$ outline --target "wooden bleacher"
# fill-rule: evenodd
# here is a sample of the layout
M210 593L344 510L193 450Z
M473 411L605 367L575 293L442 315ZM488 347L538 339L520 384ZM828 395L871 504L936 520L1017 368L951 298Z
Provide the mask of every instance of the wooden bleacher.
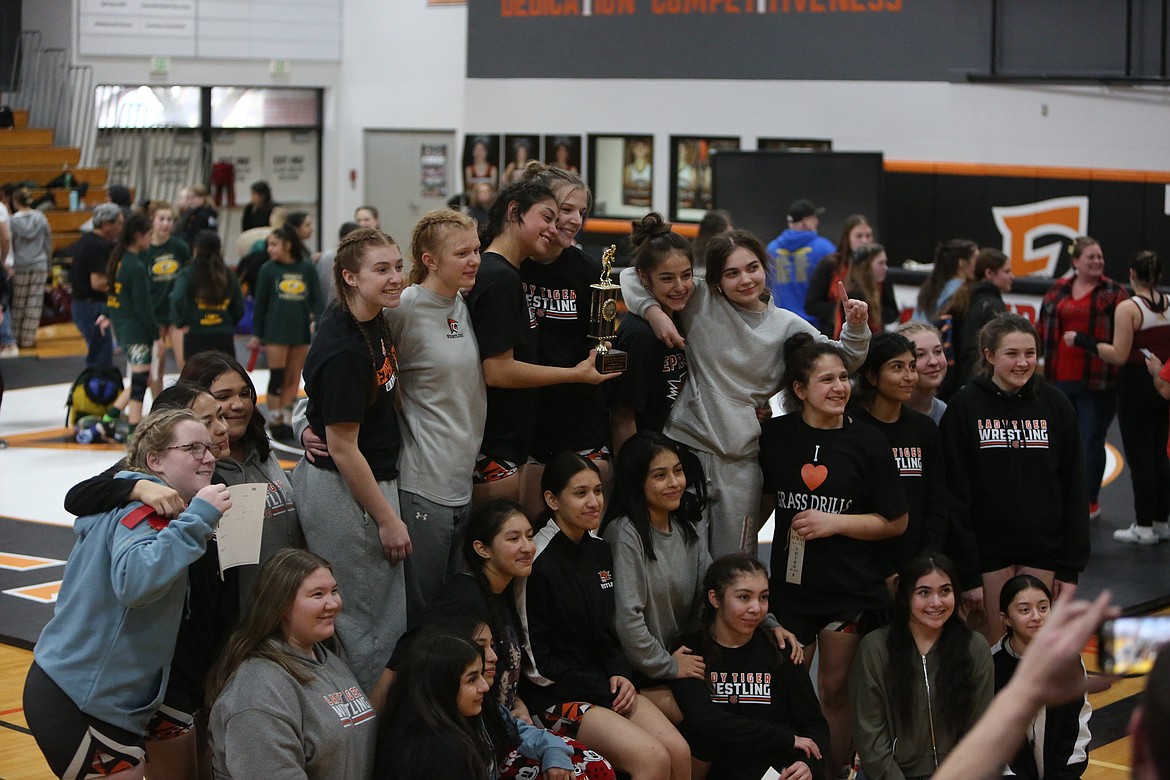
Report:
M51 226L54 251L70 246L80 238L79 228L90 218L90 206L106 200L107 171L103 168L77 168L81 151L74 147L57 147L53 145L53 130L46 128L29 128L28 123L28 110L16 109L14 128L0 131L0 183L13 182L30 182L37 186L33 190L34 199L49 193L43 186L70 171L77 183L89 185L84 200L87 207L77 212L69 211L69 191L61 186L52 189L53 207L45 212Z

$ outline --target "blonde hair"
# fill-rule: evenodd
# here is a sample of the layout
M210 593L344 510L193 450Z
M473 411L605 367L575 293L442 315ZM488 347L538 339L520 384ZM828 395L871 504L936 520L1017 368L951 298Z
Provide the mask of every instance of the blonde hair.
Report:
M898 333L913 342L915 334L926 333L930 333L938 337L941 343L942 335L938 328L931 324L921 321L913 320L901 324L895 328L894 332Z
M151 413L142 420L131 439L126 459L127 467L132 470L148 473L154 473L147 464L147 455L164 451L174 441L174 431L179 424L186 421L194 422L203 427L203 421L188 409L167 409Z
M438 254L454 230L466 230L477 231L477 223L473 218L460 212L449 209L437 209L424 214L415 226L410 243L410 251L412 262L409 278L410 284L419 284L428 277L429 270L422 260L423 253Z

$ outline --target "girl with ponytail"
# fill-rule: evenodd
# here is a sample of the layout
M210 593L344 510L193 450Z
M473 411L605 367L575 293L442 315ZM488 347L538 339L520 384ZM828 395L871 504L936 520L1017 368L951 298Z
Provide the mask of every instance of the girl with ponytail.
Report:
M293 473L293 484L309 549L335 562L335 575L347 601L347 611L337 619L337 634L347 648L350 665L363 689L371 690L399 636L406 630L404 561L412 550L409 532L400 517L397 483L401 439L397 409L397 353L382 309L398 307L404 283L402 253L391 237L378 230L362 229L349 234L338 246L334 269L337 300L326 311L305 362L304 377L308 397L307 418L315 430L326 433L330 454L301 460Z
M632 435L643 430L661 432L687 375L686 353L679 346L668 346L659 341L646 320L631 312L623 319L614 347L630 354L628 369L607 387L610 402L612 442L615 455ZM634 248L634 264L639 282L672 320L684 308L694 292L693 266L694 262L690 242L675 232L659 213L653 212L633 223L631 243Z

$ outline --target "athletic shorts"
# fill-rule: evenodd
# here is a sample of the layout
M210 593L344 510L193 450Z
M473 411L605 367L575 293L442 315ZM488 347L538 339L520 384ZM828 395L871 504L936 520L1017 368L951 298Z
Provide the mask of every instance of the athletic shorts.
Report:
M888 609L871 609L867 610L844 610L833 612L806 614L781 613L774 611L775 616L780 625L795 635L803 647L811 644L822 630L862 636L887 624L890 617Z
M567 702L551 706L538 713L538 718L543 724L545 729L561 737L576 737L583 716L595 705L585 702Z
M190 732L194 727L194 713L183 711L191 707L180 708L169 705L165 699L147 726L147 740L152 741L164 741L180 737Z
M54 774L66 780L83 780L103 777L138 766L145 760L145 735L133 733L91 717L82 712L67 694L34 662L30 668L25 685L23 703L26 720L41 751Z
M573 749L572 762L574 766L574 776L583 780L615 780L616 775L612 766L604 757L573 739L561 735L561 739ZM499 777L503 780L521 780L542 775L540 761L522 756L518 750L513 750L499 765Z
M149 343L143 344L123 344L122 348L129 366L150 366L152 361L152 354L153 344Z
M502 459L495 459L481 454L475 465L473 473L473 484L484 484L502 480L516 474L522 464Z

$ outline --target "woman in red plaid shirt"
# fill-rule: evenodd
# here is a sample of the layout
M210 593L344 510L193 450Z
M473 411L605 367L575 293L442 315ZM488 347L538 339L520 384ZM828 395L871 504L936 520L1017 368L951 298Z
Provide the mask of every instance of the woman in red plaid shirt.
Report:
M1046 378L1069 398L1076 410L1084 446L1090 518L1100 516L1098 497L1105 466L1104 437L1116 411L1116 388L1118 369L1096 355L1096 343L1113 341L1115 307L1129 297L1125 288L1104 274L1104 257L1099 243L1089 236L1078 236L1069 247L1074 276L1056 281L1043 300L1038 328L1044 347Z

